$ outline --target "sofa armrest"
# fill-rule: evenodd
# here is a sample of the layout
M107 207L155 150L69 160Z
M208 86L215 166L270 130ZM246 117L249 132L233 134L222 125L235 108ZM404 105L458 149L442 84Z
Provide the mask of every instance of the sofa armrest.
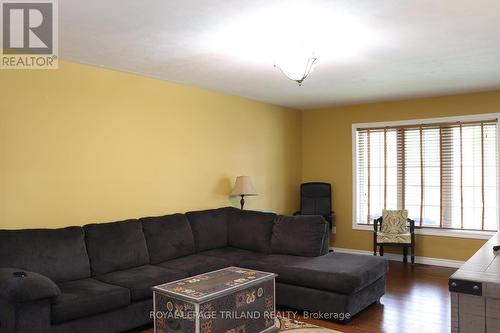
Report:
M22 269L10 268L0 268L0 298L12 302L17 303L33 301L51 298L59 296L61 292L58 286L49 278L35 272L23 271ZM18 273L25 273L23 274L16 274Z

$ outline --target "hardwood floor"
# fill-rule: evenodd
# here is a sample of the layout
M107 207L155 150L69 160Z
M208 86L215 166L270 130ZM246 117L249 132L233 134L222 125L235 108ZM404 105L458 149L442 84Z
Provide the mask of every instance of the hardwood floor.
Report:
M388 276L386 295L381 299L381 304L374 304L357 315L346 325L327 321L298 318L300 320L306 321L314 324L348 333L376 333L380 332L389 333L450 333L450 301L447 283L449 276L457 269L424 265L414 265L391 261ZM149 328L140 333L150 333L154 331Z

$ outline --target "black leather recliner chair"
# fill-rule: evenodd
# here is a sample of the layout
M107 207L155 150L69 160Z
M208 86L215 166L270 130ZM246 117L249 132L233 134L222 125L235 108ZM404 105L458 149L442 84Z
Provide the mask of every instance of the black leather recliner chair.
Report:
M310 182L301 184L300 189L300 211L295 212L294 215L322 215L329 224L331 230L333 226L335 216L332 210L332 201L331 184L322 182Z

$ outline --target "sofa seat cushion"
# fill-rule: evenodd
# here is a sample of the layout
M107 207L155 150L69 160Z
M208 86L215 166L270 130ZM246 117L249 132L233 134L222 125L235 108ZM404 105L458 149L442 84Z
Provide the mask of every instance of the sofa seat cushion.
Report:
M278 274L277 281L283 283L323 290L349 295L358 291L371 284L387 273L388 265L386 258L363 255L340 253L329 253L325 255L317 257L304 257L274 254L258 260L243 260L239 263L242 267L271 272Z
M230 247L223 248L204 251L199 253L201 255L220 258L225 259L230 265L234 266L238 266L239 262L243 260L258 260L262 258L266 258L268 255L262 253Z
M130 303L130 291L126 288L112 285L90 278L61 283L59 286L61 293L52 305L51 314L51 319L52 323L59 323L100 313L126 306Z
M232 265L230 261L222 258L206 256L204 255L195 254L171 260L158 264L158 266L166 268L185 272L189 275L195 275L204 273L224 268Z
M152 298L152 287L165 283L188 277L187 273L183 272L150 265L145 265L120 271L113 272L97 276L95 278L103 282L127 288L130 290L131 301L135 301L150 298Z

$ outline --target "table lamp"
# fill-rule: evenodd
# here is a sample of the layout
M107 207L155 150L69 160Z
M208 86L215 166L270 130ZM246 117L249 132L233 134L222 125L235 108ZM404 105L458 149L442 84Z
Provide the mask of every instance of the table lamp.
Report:
M254 187L250 177L248 176L238 176L236 179L233 189L230 195L233 196L241 196L240 205L241 203L241 207L242 211L245 203L244 197L247 196L252 196L257 195L257 194Z

